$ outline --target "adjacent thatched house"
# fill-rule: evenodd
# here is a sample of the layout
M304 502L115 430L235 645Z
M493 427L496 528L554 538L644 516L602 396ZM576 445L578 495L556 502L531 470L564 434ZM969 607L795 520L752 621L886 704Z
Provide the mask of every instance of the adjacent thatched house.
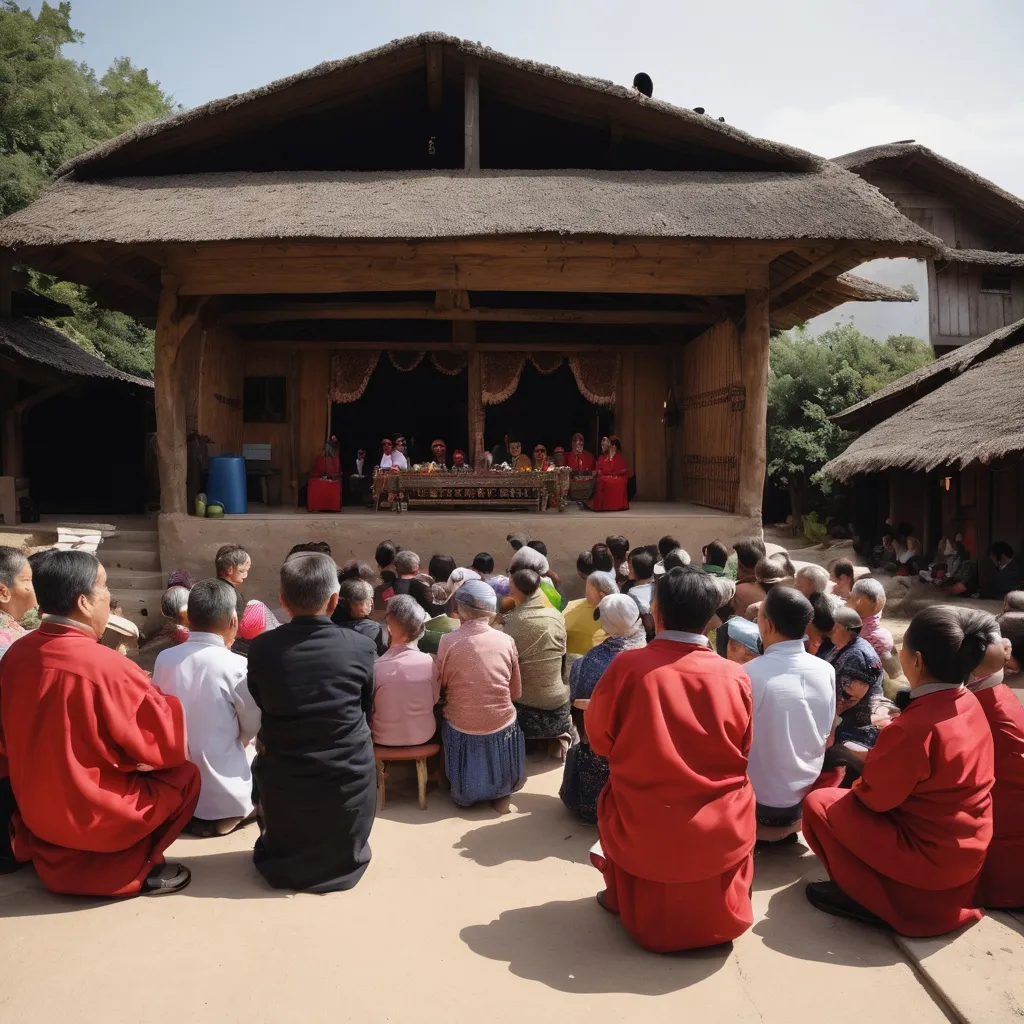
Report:
M941 251L928 261L928 299L931 343L939 354L1024 318L1024 201L972 171L915 142L905 141L872 147L838 157L834 161L877 187L911 220L942 240Z
M964 534L974 551L984 553L993 540L1004 539L1019 551L1024 540L1024 322L1019 321L945 355L932 364L906 376L835 418L844 427L867 430L840 456L825 466L826 472L843 481L885 473L889 489L888 514L913 524L927 547L952 527ZM983 579L987 565L982 559Z

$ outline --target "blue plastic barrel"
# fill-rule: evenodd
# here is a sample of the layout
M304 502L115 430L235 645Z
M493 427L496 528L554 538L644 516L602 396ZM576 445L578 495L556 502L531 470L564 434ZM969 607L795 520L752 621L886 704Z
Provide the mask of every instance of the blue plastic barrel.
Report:
M243 456L224 455L210 457L206 491L208 504L216 502L222 504L226 514L247 514L246 468Z

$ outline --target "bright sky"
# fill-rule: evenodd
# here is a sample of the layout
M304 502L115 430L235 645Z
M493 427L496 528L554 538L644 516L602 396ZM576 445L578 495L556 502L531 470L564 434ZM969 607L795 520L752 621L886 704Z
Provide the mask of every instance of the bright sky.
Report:
M520 0L499 4L489 0L165 0L72 0L72 23L87 34L83 45L64 51L102 71L116 56L129 55L187 107L251 88L326 61L357 53L401 36L434 29L478 41L495 49L629 85L638 70L652 75L656 97L684 106L701 106L742 129L829 156L888 141L914 139L1024 196L1024 65L1019 52L1024 33L1024 1L1004 0L765 0ZM895 282L924 280L907 272ZM924 305L902 306L901 317Z

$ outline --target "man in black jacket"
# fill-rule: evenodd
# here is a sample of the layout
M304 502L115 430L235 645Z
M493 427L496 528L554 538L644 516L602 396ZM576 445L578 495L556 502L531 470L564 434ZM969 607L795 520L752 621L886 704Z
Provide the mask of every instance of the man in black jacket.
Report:
M280 600L292 621L254 638L249 648L248 687L263 715L253 773L258 790L260 835L254 850L254 864L271 886L320 893L350 889L358 883L371 859L369 840L376 804L376 771L368 719L372 711L374 642L351 629L340 629L330 620L338 602L337 568L330 556L306 551L290 557L281 569Z

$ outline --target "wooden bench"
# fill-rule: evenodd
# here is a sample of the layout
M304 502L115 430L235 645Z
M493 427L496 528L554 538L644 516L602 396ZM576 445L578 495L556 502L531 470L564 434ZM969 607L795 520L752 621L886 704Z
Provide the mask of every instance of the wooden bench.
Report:
M418 789L419 808L427 809L426 789L429 778L427 759L440 753L440 746L437 742L422 745L405 747L393 747L374 745L374 754L376 763L378 794L378 810L383 810L386 805L386 781L388 777L386 764L391 761L415 761Z

